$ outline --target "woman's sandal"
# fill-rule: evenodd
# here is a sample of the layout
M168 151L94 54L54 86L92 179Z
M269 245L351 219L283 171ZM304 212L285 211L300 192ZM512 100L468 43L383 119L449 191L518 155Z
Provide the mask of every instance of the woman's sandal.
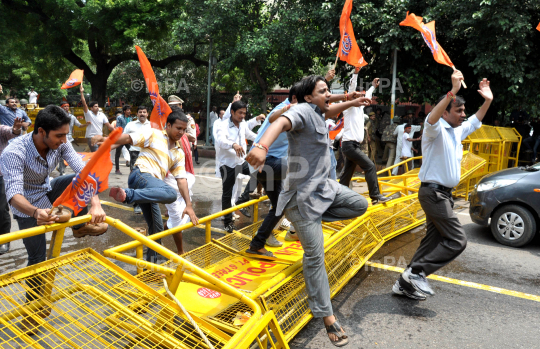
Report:
M335 346L340 347L347 345L349 341L347 336L336 318L336 321L331 325L327 326L325 325L326 330L328 335L333 334L339 339L335 341L334 341L329 337L330 340Z

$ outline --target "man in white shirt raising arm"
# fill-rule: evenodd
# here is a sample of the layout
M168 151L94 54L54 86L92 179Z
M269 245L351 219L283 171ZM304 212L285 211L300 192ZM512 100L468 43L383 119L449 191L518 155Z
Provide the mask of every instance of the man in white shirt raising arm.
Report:
M361 144L364 137L364 106L359 107L351 107L343 112L344 122L344 129L342 139L342 152L345 158L345 162L340 181L341 184L348 187L357 165L361 167L364 171L370 197L373 204L390 200L381 194L379 189L377 177L377 172L375 164L369 159L368 155L364 154L361 149ZM379 78L374 78L372 85L364 96L367 98L371 98L374 91L379 84ZM356 84L359 68L356 68L350 86L353 92L356 88Z
M440 98L437 104L425 121L422 143L423 161L419 174L421 185L418 195L419 202L426 215L427 231L409 265L393 286L393 292L419 300L425 299L427 295L433 296L434 292L425 278L452 261L464 251L467 243L466 235L453 209L454 204L451 192L453 187L460 183L461 163L463 152L461 142L470 134L481 127L481 123L493 99L489 81L485 78L480 82L478 92L485 100L479 111L465 122L465 100L461 97L456 95L460 88L461 81L463 77L461 72L456 70L452 75L452 90Z

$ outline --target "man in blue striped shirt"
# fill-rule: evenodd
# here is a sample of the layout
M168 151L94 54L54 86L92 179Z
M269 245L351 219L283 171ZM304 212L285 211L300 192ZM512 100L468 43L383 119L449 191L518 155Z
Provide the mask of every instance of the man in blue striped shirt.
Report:
M85 165L66 138L69 131L70 116L58 106L50 105L39 112L36 118L34 132L19 137L11 142L4 150L0 158L5 184L7 202L9 203L20 230L31 228L39 225L52 224L58 220L58 216L50 214L52 204L72 182L75 177ZM93 224L72 226L74 237L80 237L88 235L102 235L107 229L107 224L102 223L105 217L105 213L101 207L97 194L90 199L92 206L89 210L85 207L78 215L91 214ZM24 238L23 242L28 252L28 265L36 264L46 260L46 242L45 233L32 237ZM65 159L76 174L61 176L51 180L49 176L59 163Z

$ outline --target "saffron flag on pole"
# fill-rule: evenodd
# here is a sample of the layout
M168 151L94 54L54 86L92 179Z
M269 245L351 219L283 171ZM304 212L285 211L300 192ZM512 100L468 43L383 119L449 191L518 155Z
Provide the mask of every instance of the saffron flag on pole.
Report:
M352 8L352 0L346 0L340 20L340 35L341 35L339 47L337 55L340 59L347 62L347 63L356 67L362 67L367 65L358 46L355 38L351 20L350 21L350 16Z
M406 19L401 22L399 26L408 26L412 27L416 29L421 33L424 40L430 49L433 55L436 62L449 66L454 68L454 64L451 61L449 57L444 50L439 44L436 39L435 28L435 21L432 21L426 24L423 24L422 17L418 17L414 14L407 13Z
M84 72L83 70L78 69L73 71L67 81L62 85L61 89L66 89L74 87L80 85L83 80Z
M75 215L79 213L89 203L91 198L101 192L108 188L108 181L109 175L112 169L112 163L110 153L111 147L118 139L122 134L123 129L119 127L114 130L98 149L97 151L93 153L91 158L81 171L73 180L71 185L67 187L60 197L53 203L53 208L62 205L71 209Z
M150 96L153 105L153 109L150 117L150 121L152 128L163 129L166 124L167 117L172 111L168 104L159 94L159 87L151 65L146 56L140 47L136 45L136 49L140 64Z

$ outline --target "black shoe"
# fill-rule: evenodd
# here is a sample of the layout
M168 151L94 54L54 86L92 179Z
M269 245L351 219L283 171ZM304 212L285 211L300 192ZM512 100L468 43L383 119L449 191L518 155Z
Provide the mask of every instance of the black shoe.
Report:
M8 243L1 244L0 247L0 255L4 254L8 252L9 252L10 246L10 242L6 242Z
M231 233L233 233L234 227L235 226L231 223L227 225L226 225L224 229L226 231L230 234Z
M197 161L196 160L196 164L199 165L201 163Z
M423 271L418 274L412 273L412 269L409 267L403 272L402 276L403 280L411 285L416 290L424 294L432 297L435 293L429 284Z
M378 196L372 197L371 196L371 201L372 205L374 205L380 203L386 202L391 200L391 199L380 194Z
M242 214L248 218L251 218L251 215L248 208L246 207L247 208L243 208L239 210Z
M134 213L137 214L142 214L142 210L139 205L135 205L137 206L134 206Z

